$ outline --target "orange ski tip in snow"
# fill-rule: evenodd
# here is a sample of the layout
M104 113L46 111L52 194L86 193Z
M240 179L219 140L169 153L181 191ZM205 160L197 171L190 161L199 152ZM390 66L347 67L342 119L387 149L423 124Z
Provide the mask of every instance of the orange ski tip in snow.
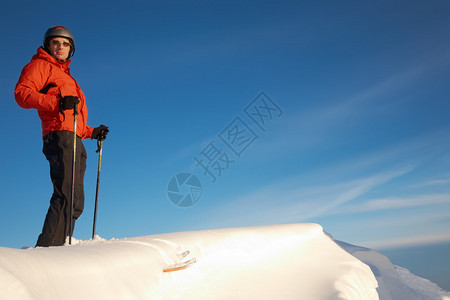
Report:
M165 268L163 270L164 273L178 271L183 270L189 267L195 263L196 262L196 258L193 258L187 261L175 264L168 266Z
M166 273L169 272L170 272L182 270L186 269L189 266L179 266L181 267L167 268L162 271Z

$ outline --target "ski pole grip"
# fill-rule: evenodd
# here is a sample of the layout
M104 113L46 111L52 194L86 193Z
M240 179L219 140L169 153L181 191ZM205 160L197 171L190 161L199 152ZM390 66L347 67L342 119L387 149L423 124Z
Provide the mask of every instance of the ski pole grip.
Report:
M73 114L74 116L78 115L78 104L75 104L74 109L74 113Z

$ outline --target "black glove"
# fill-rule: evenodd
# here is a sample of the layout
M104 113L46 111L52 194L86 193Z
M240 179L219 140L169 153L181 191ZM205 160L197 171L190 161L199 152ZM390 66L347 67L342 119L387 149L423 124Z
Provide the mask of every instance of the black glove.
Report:
M80 102L78 97L76 96L67 96L60 98L59 106L60 112L71 109L74 109L76 105Z
M48 91L52 88L57 86L57 85L53 83L49 83L49 84L39 91L39 92L43 94L47 94Z
M91 139L104 140L105 140L107 135L109 131L108 127L104 125L100 125L99 127L94 128Z

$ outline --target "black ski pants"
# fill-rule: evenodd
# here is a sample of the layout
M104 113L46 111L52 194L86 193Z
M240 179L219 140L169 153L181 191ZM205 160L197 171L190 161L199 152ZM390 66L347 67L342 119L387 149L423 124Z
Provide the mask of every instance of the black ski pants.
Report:
M39 236L36 246L46 247L51 246L59 246L64 245L66 238L69 234L69 221L72 221L72 231L76 220L82 215L84 207L84 175L86 168L86 163L87 155L83 144L81 138L77 137L74 193L73 206L73 219L70 220L70 204L72 189L73 140L73 132L65 131L54 131L44 136L43 141L43 152L50 165L50 174L53 185L53 193L50 201L50 205L43 226L42 232Z

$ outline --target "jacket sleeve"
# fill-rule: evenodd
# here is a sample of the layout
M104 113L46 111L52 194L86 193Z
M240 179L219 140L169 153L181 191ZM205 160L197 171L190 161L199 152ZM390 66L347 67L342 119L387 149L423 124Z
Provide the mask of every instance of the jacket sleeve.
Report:
M59 100L58 96L49 94L40 93L39 91L45 87L49 82L48 82L50 71L50 67L44 63L32 62L27 65L23 69L18 82L15 88L15 99L19 106L28 109L32 108L43 111L54 111L59 109Z
M92 138L92 134L94 129L95 128L87 125L86 124L86 128L83 137L82 135L82 139L91 138Z

